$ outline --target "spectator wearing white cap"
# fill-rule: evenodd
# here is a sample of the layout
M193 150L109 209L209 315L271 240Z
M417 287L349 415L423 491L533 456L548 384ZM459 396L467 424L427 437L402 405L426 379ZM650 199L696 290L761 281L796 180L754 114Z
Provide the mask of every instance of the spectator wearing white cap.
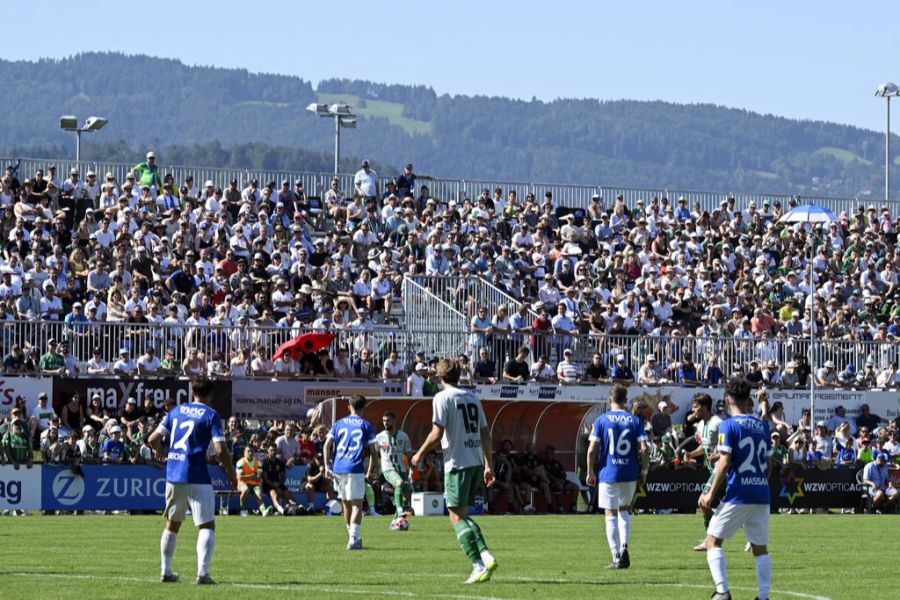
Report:
M831 360L826 360L822 366L815 372L816 384L823 387L837 387L840 383L835 367L835 363Z
M125 445L122 439L122 428L118 425L114 425L108 429L110 436L103 443L101 447L101 455L103 463L122 463L126 456Z
M132 170L136 178L137 183L142 186L147 184L154 194L162 187L162 181L159 174L159 168L156 162L156 157L154 152L150 151L145 154L145 162L135 165Z
M138 368L135 362L130 355L130 351L127 347L122 347L119 352L119 359L113 364L113 373L120 376L127 377L135 377L138 373Z
M574 354L571 348L565 348L563 352L563 359L558 362L556 370L558 381L564 384L577 384L580 380L580 373L578 367L574 361Z
M616 383L633 383L635 379L632 371L630 367L626 362L624 354L618 354L616 358L616 363L613 367L611 373L611 379Z
M422 397L424 394L424 386L426 378L428 374L428 367L425 363L416 363L414 371L406 378L406 395L409 397Z
M640 384L653 385L664 383L667 381L663 377L662 370L658 364L654 354L649 354L645 357L645 361L638 370L638 381Z

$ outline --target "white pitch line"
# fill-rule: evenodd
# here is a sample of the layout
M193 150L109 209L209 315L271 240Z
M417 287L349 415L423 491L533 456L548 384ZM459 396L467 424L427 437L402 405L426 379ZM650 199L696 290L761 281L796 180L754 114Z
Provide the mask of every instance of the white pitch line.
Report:
M499 597L465 594L432 594L417 592L407 592L392 590L379 590L350 588L317 584L305 584L299 585L242 583L219 581L217 587L229 587L245 589L296 591L316 591L339 594L402 597L419 597L444 598L458 600L507 600ZM10 573L0 573L0 576L5 575L20 577L70 579L71 580L95 580L146 583L158 582L158 579L120 576L97 576L93 575L29 572L12 572Z
M508 581L527 583L547 583L570 584L601 585L615 584L626 585L643 585L655 587L669 587L693 589L710 589L711 585L653 582L644 583L637 581L630 582L626 581L575 578L571 579L548 577L531 577L496 575L494 579L499 582ZM771 590L770 594L802 598L810 600L832 600L828 597L814 594L784 590ZM448 574L422 574L418 577L429 578L453 578L457 576ZM732 587L731 589L742 591L757 591L757 588L745 587ZM404 576L409 578L418 576L413 574Z

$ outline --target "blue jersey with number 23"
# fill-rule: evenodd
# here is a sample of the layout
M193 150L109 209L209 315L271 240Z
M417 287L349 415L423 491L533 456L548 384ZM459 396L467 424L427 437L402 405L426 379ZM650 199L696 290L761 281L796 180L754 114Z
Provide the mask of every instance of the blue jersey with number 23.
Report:
M375 433L373 428L367 420L359 416L351 415L335 422L329 434L334 440L335 445L334 456L333 473L364 473L364 449L375 441Z
M597 466L599 471L598 480L607 483L636 481L638 477L640 452L640 442L647 440L640 418L624 410L611 410L595 419L589 440L599 444L600 450Z
M726 491L722 501L737 504L770 504L767 460L772 454L770 443L769 424L752 415L736 415L722 422L719 428L718 452L730 454L731 460L727 477Z

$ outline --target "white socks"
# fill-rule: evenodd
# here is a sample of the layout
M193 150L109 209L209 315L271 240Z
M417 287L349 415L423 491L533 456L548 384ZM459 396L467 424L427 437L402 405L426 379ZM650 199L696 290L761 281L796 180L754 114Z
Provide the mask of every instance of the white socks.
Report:
M630 512L619 509L618 514L618 524L619 540L620 544L623 549L628 546L630 538Z
M162 575L166 575L171 574L171 567L176 545L177 534L168 529L164 529L161 538L160 546L161 554L161 565Z
M606 516L606 533L608 542L614 561L619 559L620 553L620 544L618 524L618 517L614 516Z
M772 566L770 554L765 554L755 557L756 565L756 573L760 600L768 600L771 584L771 580Z
M349 529L350 541L355 541L360 539L360 524L350 524Z
M714 583L716 587L716 591L720 593L724 593L728 591L728 586L724 548L718 547L712 547L707 550L707 560Z
M209 566L215 545L214 530L206 528L200 528L198 534L197 547L198 563L197 576L205 576L209 574Z
M480 552L480 554L482 562L486 564L492 562L494 559L493 555L491 554L489 550L485 550Z

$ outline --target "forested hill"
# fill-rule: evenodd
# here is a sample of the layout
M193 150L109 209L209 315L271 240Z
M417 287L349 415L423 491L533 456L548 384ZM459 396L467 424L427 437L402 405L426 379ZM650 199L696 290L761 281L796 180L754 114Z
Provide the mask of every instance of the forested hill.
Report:
M174 60L109 53L89 53L62 60L0 61L0 104L6 111L0 123L0 149L6 153L71 153L72 135L58 129L58 117L65 114L105 116L111 121L103 131L84 137L83 158L136 160L148 146L161 152L161 163L190 161L208 166L328 169L333 143L333 124L304 110L311 101L346 101L355 105L361 116L358 128L344 131L342 149L348 171L359 157L369 157L383 173L412 160L418 170L438 176L748 191L882 196L884 137L879 133L831 123L793 120L710 105L680 105L662 102L610 101L563 99L547 102L490 97L438 95L428 87L333 79L314 84L301 78L226 69L188 66Z

